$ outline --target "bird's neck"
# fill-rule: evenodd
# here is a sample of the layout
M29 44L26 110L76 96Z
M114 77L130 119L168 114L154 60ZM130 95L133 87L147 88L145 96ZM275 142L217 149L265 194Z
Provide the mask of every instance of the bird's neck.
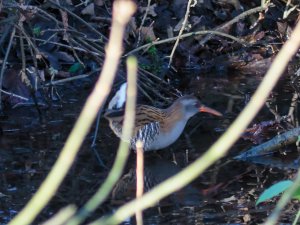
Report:
M177 125L179 123L185 122L188 120L186 119L185 119L183 111L181 105L177 104L176 103L176 102L168 108L164 110L165 114L164 123L164 130L168 130L173 129L173 127Z

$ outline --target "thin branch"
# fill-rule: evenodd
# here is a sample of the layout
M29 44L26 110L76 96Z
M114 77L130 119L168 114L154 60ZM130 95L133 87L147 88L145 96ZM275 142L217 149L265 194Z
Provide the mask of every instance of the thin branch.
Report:
M8 45L8 46L6 50L5 56L3 60L0 74L0 87L2 90L3 86L3 78L4 72L6 68L6 64L7 62L8 56L10 52L13 40L15 36L16 28L14 27L12 32L11 33L10 39ZM2 97L1 93L3 92L0 92L0 112L2 109Z
M100 36L101 36L101 37L104 41L108 41L108 39L101 33L97 30L84 20L80 17L66 8L50 0L47 2L49 2L54 5L60 9L64 10L65 11L69 13L67 14L69 14L78 20L85 25L90 29Z
M210 166L225 155L233 144L237 141L240 136L244 131L264 104L269 95L269 94L276 84L293 55L297 52L300 45L300 23L298 23L289 40L285 43L280 51L275 58L272 65L264 77L258 88L247 105L238 117L222 136L209 149L206 153L175 176L172 177L160 184L145 194L142 198L131 201L114 212L114 214L108 217L103 218L93 222L89 225L103 224L117 224L134 214L138 210L145 209L152 206L161 199L185 186L201 174ZM274 213L275 220L276 222L279 216L279 212L275 211L278 213ZM297 180L300 184L300 172ZM285 201L281 206L286 204L289 201Z
M136 46L139 46L140 41L141 37L141 30L147 17L149 10L151 2L151 0L148 0L147 6L143 17L142 20L142 21L138 30L138 38Z
M208 30L206 31L200 31L187 33L180 36L180 40L181 39L192 36L198 35L209 34L213 34L226 37L235 41L243 45L247 45L249 44L244 41L231 35L221 32L212 30ZM166 39L159 41L152 42L139 47L123 55L123 57L127 57L127 56L137 52L143 49L158 45L165 43L172 42L177 40L178 36L177 36L175 37L174 37Z
M169 67L171 66L172 60L176 49L179 43L179 41L181 38L183 32L186 26L190 12L190 8L193 0L188 0L187 8L186 11L183 23L182 24L181 28L178 35L176 39L176 41L171 52L168 66Z
M137 155L136 160L136 197L137 199L141 197L143 195L144 189L144 166L144 161L143 142L141 141L137 141L136 146L136 151ZM143 217L141 209L136 212L136 224L139 225L143 225Z
M0 92L10 96L11 97L19 98L20 100L29 101L29 99L25 97L15 94L11 92L6 91L2 89L0 89Z
M233 19L222 25L214 30L191 32L183 35L179 38L184 38L196 35L210 34L223 36L232 39L237 42L243 45L249 44L233 36L220 32L219 31L227 27L252 14L265 10L269 7L273 6L274 5L270 4L266 6L262 6L254 8L242 13ZM174 41L180 36L176 36L176 37L166 39L159 41L149 43L145 45L139 47L125 54L123 57L125 57L129 55L139 51L143 49L148 48L152 46L161 44ZM202 45L212 37L210 35L206 37L200 42L200 45Z
M107 97L112 86L122 52L122 39L124 35L125 27L135 10L135 6L132 1L114 1L113 14L113 20L110 38L108 43L105 62L103 66L102 71L93 91L88 98L81 113L62 150L57 160L52 169L35 194L25 207L9 224L12 225L27 225L31 223L55 194L73 163L81 145L93 122L101 106Z
M257 7L246 11L237 16L231 20L220 26L214 29L216 31L221 31L225 28L234 24L248 16L265 10L269 8L275 6L271 3L269 4L265 4L267 5ZM208 36L201 40L199 44L199 45L203 45L213 36L209 35Z
M80 51L82 52L91 54L97 56L103 56L103 54L100 54L96 52L94 52L90 50L81 48L82 47L74 47L75 50ZM71 47L68 45L52 41L47 41L47 43L55 44L55 45L63 47L71 50ZM32 38L33 40L42 42L46 41L44 39L34 38ZM16 37L19 37L17 34Z
M132 136L134 127L135 115L136 100L137 90L136 84L137 78L137 61L135 57L130 57L127 61L128 86L127 91L125 112L124 123L122 130L122 139L118 149L116 158L112 168L109 173L107 179L103 183L96 193L89 199L79 211L66 225L77 225L84 221L90 213L97 209L98 206L103 203L111 191L113 187L117 182L121 176L126 163L127 159L129 155L129 149L130 143L122 140L130 140Z
M45 84L44 86L51 86L61 84L72 81L85 78L90 76L96 72L100 71L100 68L97 69L92 71L87 74L83 74L67 78L54 81L51 81Z

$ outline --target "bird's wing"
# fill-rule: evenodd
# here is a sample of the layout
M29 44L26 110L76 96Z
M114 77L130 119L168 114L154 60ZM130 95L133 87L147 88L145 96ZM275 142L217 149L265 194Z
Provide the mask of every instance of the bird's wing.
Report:
M160 125L164 117L165 116L163 111L159 109L149 106L142 105L138 107L137 106L135 124L135 128L132 141L132 145L134 146L138 140L142 141L144 145L144 150L147 150L148 148L151 144L156 138L160 131Z
M138 105L136 109L136 113L135 124L136 129L140 129L144 126L151 123L160 122L162 121L165 115L163 111L154 107L149 106L145 105ZM110 121L118 122L122 124L124 119L125 109L119 109L117 110L109 110L105 112L104 117Z
M156 135L159 134L160 124L164 118L165 115L163 111L154 107L149 106L145 105L139 105L136 109L135 127L133 133L132 144L135 145L136 141L139 140L143 141L144 143L151 143L151 139L155 139ZM125 110L108 110L104 115L114 126L114 130L119 137L122 132L122 125L123 123ZM146 138L148 141L146 142Z
M156 139L160 132L160 126L159 122L150 122L152 123L148 123L138 129L136 129L132 139L131 140L131 144L134 149L136 148L135 146L138 140L142 142L144 151L151 149L151 145Z
M125 111L124 109L112 110L108 109L110 110L108 110L104 113L104 117L109 120L118 121L122 122L124 118Z
M163 111L154 107L149 106L145 105L139 105L136 110L135 127L135 133L139 130L148 128L150 129L154 128L153 126L157 127L162 121L164 117L165 116Z

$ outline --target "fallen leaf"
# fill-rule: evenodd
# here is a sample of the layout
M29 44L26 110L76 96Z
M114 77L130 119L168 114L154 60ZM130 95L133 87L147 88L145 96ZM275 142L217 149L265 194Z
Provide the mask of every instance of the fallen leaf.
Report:
M94 4L97 6L103 6L104 5L104 1L102 0L94 0Z
M90 4L84 8L81 12L82 15L89 15L94 16L95 15L94 4L95 3L92 3Z
M148 8L148 15L150 15L154 17L158 16L157 15L155 11L155 7L158 5L156 3L152 5ZM140 7L140 12L146 12L147 8L148 7Z
M145 38L143 39L152 40L150 41L155 41L156 39L156 37L153 30L153 27L141 27L141 33Z

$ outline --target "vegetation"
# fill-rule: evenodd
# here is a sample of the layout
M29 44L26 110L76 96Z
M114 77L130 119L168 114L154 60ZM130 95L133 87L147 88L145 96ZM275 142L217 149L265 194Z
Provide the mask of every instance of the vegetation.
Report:
M7 216L0 223L19 224L40 224L43 220L47 224L118 224L135 215L138 224L147 223L147 209L156 206L163 208L162 200L169 196L173 210L179 205L206 210L209 206L208 199L214 199L213 205L222 205L229 201L236 213L242 207L248 210L241 216L237 213L225 215L222 222L234 221L271 224L279 222L297 223L300 213L284 207L288 204L296 204L299 199L300 175L295 159L288 169L279 168L265 159L263 167L251 160L272 155L283 159L289 150L296 150L299 137L298 120L299 73L297 53L300 45L299 7L292 1L234 1L222 2L208 1L204 4L194 1L142 1L135 3L129 0L105 1L48 1L4 1L0 8L1 50L0 93L1 103L2 149L9 148L9 153L1 153L0 167L3 172L3 186L0 190L4 216L11 210L18 212L11 217ZM137 155L130 151L128 142L122 141L109 144L114 138L107 125L100 117L118 88L126 79L127 85L124 122L122 130L122 139L129 140L135 130L135 108L138 101L162 108L171 104L179 95L192 93L201 98L205 104L214 105L224 113L224 117L219 119L192 120L186 130L184 145L182 136L177 142L175 152L168 149L157 151L161 155L157 159L154 152L142 152L143 143L138 142ZM19 175L27 184L16 183L15 188L23 190L8 198L13 180L9 175L15 173L17 166L26 169ZM120 203L116 203L117 189L125 193ZM76 118L75 126L69 127L68 112L73 112L72 123ZM278 174L269 180L259 174L263 173L272 176L272 171ZM25 141L11 143L9 138L20 139L25 134ZM38 134L43 134L46 143L36 141ZM55 132L51 134L51 127L63 120ZM255 217L257 208L263 209L263 215ZM137 164L137 172L125 174L130 165L134 172ZM248 186L254 176L256 181L254 188ZM65 112L56 114L58 103ZM97 117L96 132L90 133ZM283 193L277 204L273 197ZM276 206L271 214L266 205ZM150 177L156 183L148 189ZM137 188L137 197L128 193ZM60 130L71 131L68 137ZM178 165L169 164L174 157ZM123 62L126 62L126 77ZM153 157L158 166L151 162ZM58 115L57 119L53 119L52 115ZM248 151L242 151L256 145ZM31 147L26 149L28 142Z

